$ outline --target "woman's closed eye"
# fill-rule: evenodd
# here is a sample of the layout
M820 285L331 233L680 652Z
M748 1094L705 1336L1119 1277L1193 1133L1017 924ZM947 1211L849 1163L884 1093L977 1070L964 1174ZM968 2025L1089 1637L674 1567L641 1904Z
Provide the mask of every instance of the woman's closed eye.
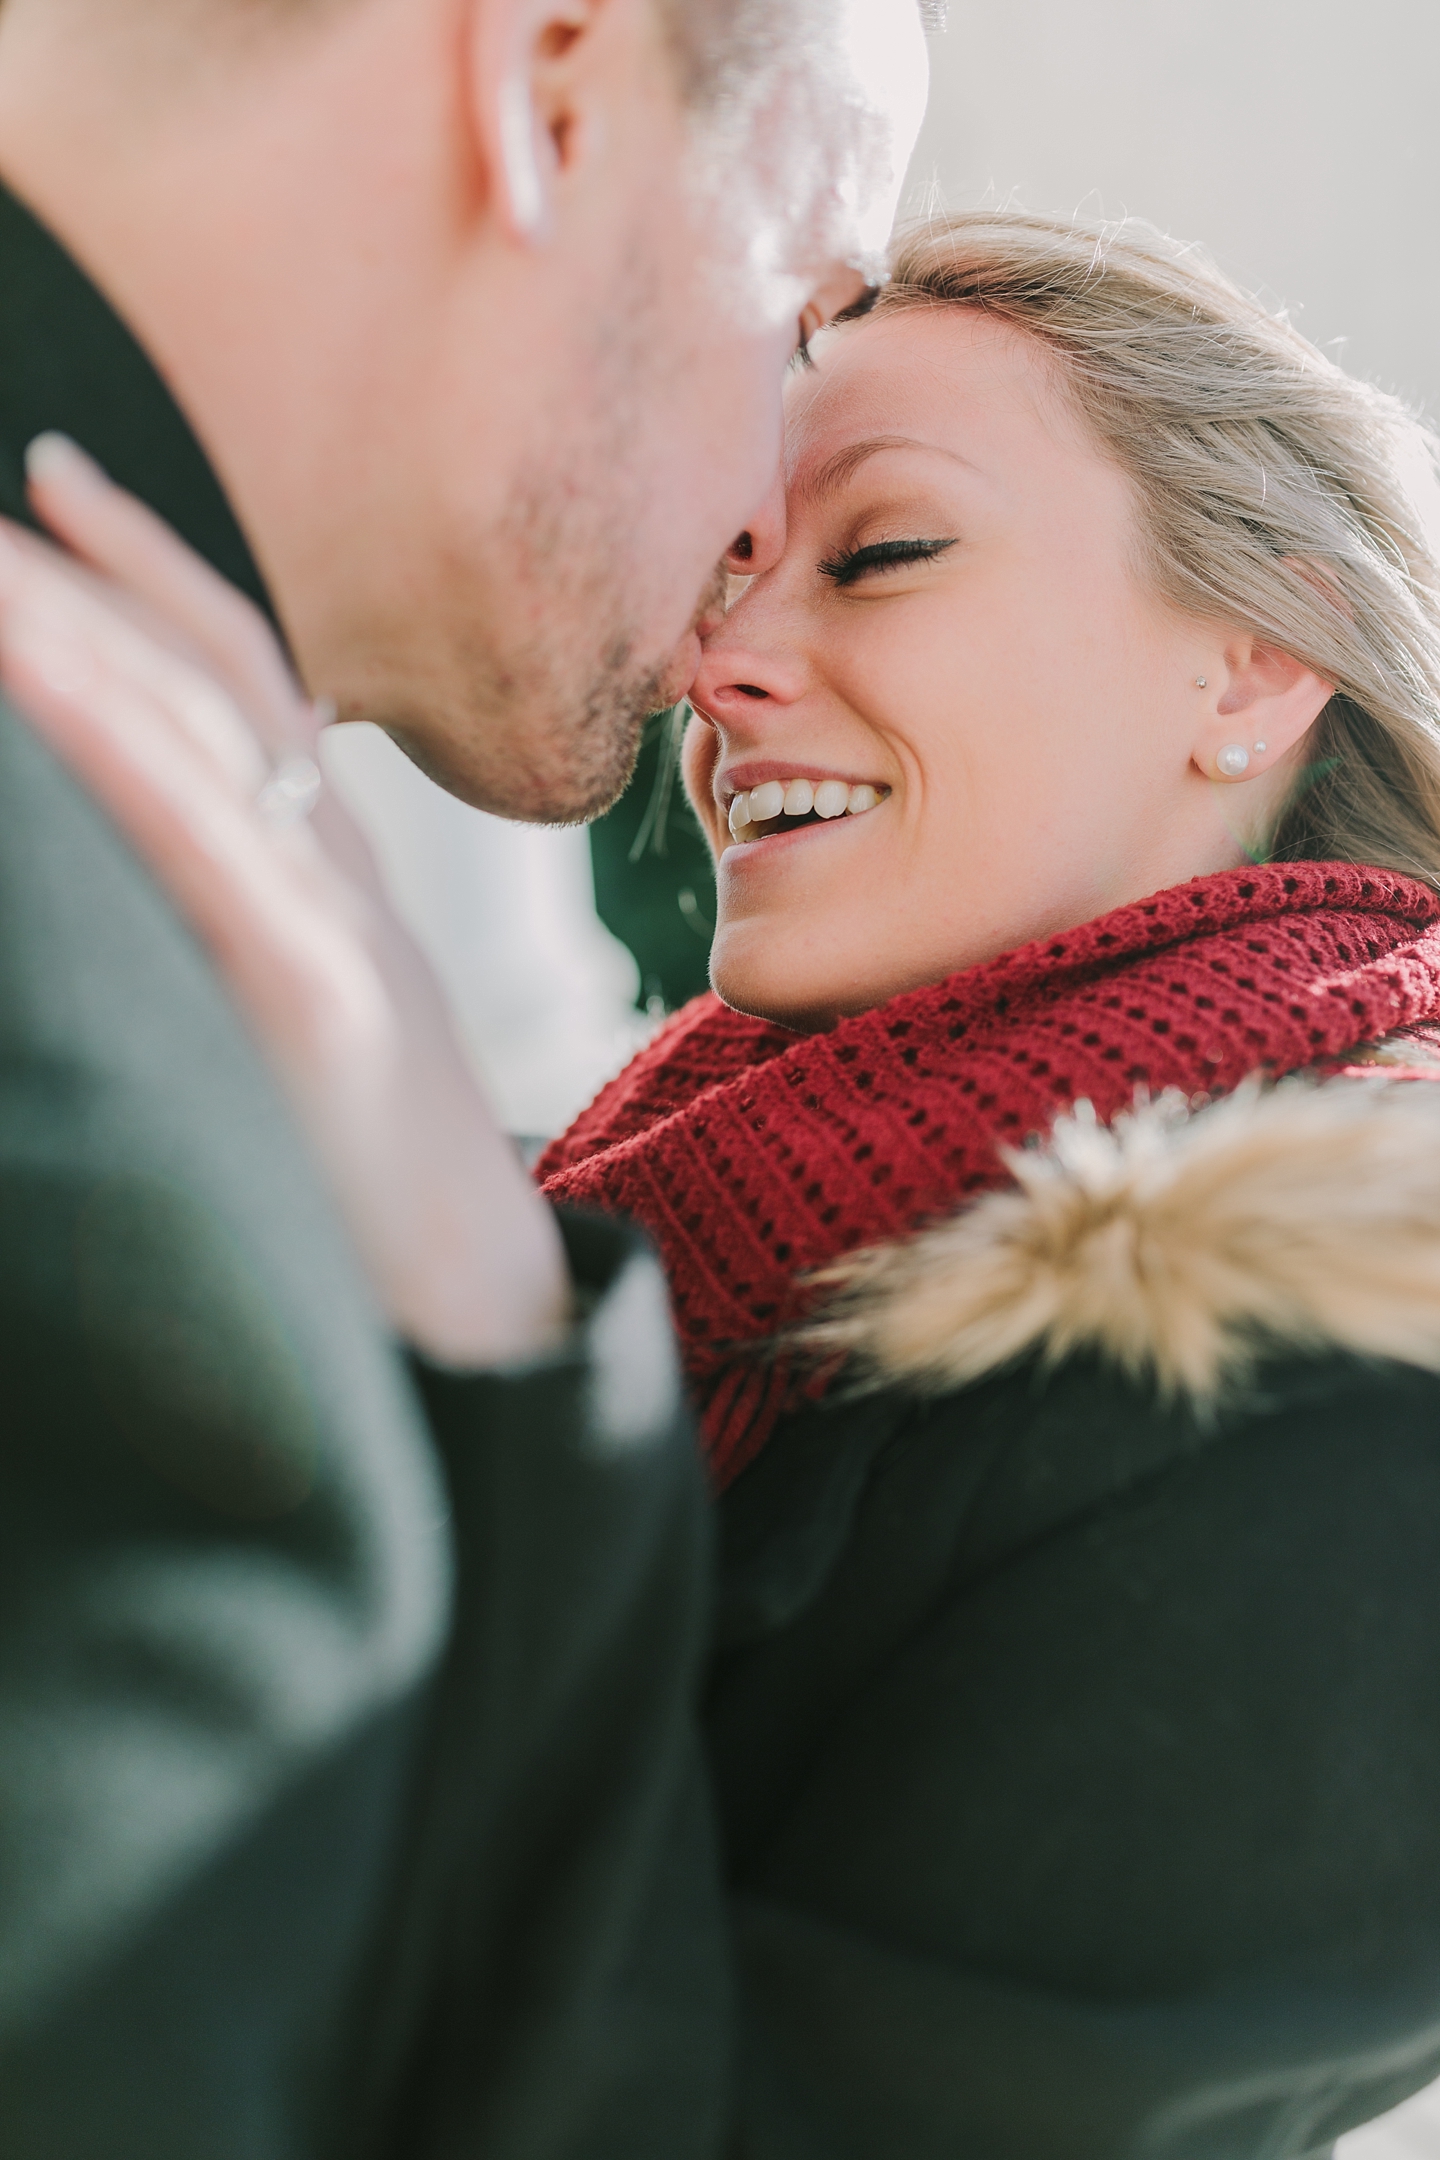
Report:
M819 572L839 587L849 586L871 571L885 572L912 563L934 559L956 544L955 536L932 539L898 539L875 542L852 550L843 550L818 564Z

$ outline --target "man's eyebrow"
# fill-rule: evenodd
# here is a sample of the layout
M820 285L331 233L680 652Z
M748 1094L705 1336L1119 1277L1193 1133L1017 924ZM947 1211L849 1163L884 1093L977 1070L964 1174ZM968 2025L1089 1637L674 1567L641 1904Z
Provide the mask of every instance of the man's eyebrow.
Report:
M828 459L821 467L798 486L797 493L806 499L814 499L831 491L844 483L872 456L887 451L916 449L941 456L973 470L971 462L959 453L944 446L916 438L894 434L862 439L845 445Z

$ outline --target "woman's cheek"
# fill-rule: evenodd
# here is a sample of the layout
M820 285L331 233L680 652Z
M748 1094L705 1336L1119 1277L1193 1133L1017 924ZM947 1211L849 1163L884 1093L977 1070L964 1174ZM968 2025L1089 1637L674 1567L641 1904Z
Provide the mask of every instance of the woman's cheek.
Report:
M972 657L968 643L947 620L916 610L897 615L884 638L875 637L853 654L853 661L839 687L848 704L884 739L908 743L914 756L945 755L968 705L973 702Z
M718 855L720 848L718 816L713 793L713 779L719 756L719 740L717 731L711 723L692 712L682 743L681 756L681 774L683 786L713 853Z

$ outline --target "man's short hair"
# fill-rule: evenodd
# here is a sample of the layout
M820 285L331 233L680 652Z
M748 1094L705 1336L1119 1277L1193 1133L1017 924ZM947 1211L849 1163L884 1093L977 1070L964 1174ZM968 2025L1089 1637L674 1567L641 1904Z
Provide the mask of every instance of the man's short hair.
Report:
M684 102L701 106L723 103L727 92L764 70L778 55L793 48L798 36L813 25L823 34L823 16L829 0L652 0L676 62ZM232 16L272 17L278 26L287 15L317 14L338 0L223 0ZM197 28L205 10L196 9ZM923 9L932 0L919 0Z
M668 38L680 67L680 86L686 103L704 107L725 95L725 88L737 76L743 76L775 42L775 17L805 13L804 7L791 0L657 0Z
M704 106L721 100L737 77L743 78L772 53L777 43L809 13L805 0L658 0L661 15L680 70L681 88L686 102Z
M834 0L655 0L678 64L684 101L701 107L723 103L728 93L760 77L799 46L825 48L833 39ZM916 0L926 30L943 29L948 0Z

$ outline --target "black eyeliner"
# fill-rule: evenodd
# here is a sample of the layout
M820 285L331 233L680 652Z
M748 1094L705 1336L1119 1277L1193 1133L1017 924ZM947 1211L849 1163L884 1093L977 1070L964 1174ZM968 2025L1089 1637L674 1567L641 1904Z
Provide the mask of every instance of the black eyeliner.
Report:
M896 566L908 562L933 559L956 544L955 537L935 540L896 540L877 542L852 551L842 552L818 564L819 572L841 587L853 582L866 570L877 567Z

